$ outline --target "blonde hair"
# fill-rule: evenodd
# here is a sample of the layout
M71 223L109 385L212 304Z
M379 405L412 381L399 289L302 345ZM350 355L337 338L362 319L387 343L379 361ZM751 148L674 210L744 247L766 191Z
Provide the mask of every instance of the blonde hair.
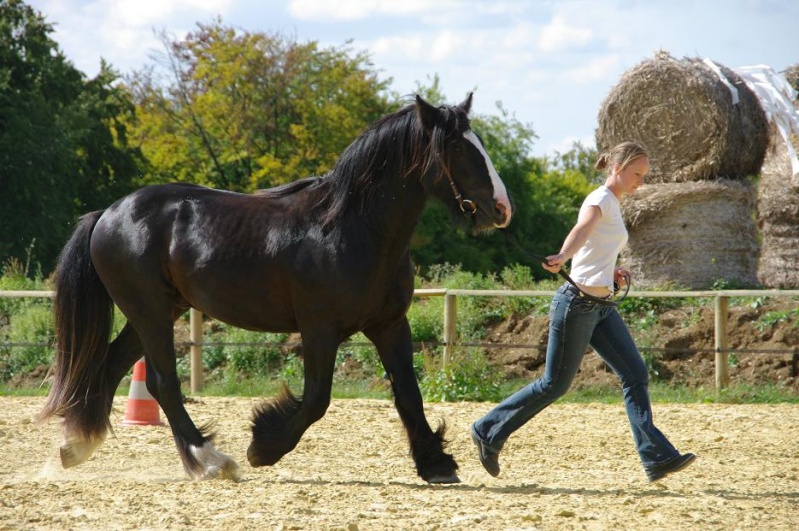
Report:
M596 169L601 171L607 168L612 168L615 164L619 164L619 171L623 170L631 163L635 160L643 156L648 156L646 150L641 144L634 142L623 142L614 147L608 152L603 153L599 156L595 165Z

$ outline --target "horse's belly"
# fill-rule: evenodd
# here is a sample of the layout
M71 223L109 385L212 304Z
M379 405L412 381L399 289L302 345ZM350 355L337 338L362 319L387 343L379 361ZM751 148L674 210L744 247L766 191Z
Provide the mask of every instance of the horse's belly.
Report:
M266 311L255 309L249 311L245 309L233 311L217 310L212 309L201 312L213 318L233 326L250 330L254 330L268 332L293 332L298 331L297 323L292 316L284 314L280 314L273 311Z
M195 293L189 293L187 299L190 305L206 315L236 327L254 330L273 332L292 332L297 331L297 325L293 310L289 303L269 293L246 287L227 286L216 293L212 291L194 289Z

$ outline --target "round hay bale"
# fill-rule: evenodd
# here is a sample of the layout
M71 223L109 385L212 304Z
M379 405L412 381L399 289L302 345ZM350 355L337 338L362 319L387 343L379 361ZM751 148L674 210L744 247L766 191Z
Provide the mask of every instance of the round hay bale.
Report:
M650 183L684 182L721 179L740 180L759 172L765 155L769 132L765 114L756 96L735 72L719 64L720 71L738 91L740 102L733 106L730 90L701 59L675 59L666 52L659 51L653 59L644 61L626 72L604 101L599 112L596 144L600 153L624 141L638 141L648 149L652 169L647 178Z
M799 64L796 64L789 67L784 71L782 73L788 82L795 90L799 91Z
M771 142L761 171L758 183L758 196L757 203L758 221L762 224L766 221L779 224L788 223L796 226L799 212L799 176L792 175L792 166L788 151L782 137L775 130L772 134L773 143ZM799 135L793 132L789 138L795 150L799 150Z
M660 183L644 185L632 196L622 202L622 213L629 230L629 243L622 254L623 266L632 272L634 285L641 288L671 287L697 289L708 289L720 280L740 286L757 286L757 253L758 247L754 215L755 189L746 181L721 180L680 183Z
M797 272L796 265L799 261L799 238L796 234L796 227L789 228L785 226L780 226L770 231L767 224L763 229L769 233L764 234L757 274L761 284L765 287L773 289L799 289L799 272Z
M796 265L799 261L799 231L796 224L799 219L799 177L792 175L792 168L787 149L780 134L773 132L772 137L773 141L766 156L758 183L757 204L757 217L760 228L762 243L757 272L758 279L763 286L775 289L799 289L799 269ZM791 134L790 139L795 149L799 149L799 135Z

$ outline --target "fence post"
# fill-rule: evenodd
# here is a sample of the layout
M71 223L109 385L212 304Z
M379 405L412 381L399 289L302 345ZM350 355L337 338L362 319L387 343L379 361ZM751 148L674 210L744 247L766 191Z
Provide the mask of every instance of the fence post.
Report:
M191 393L198 393L202 390L203 382L202 349L202 341L203 337L202 330L203 315L198 309L190 308L190 366L191 388Z
M444 297L444 350L442 363L443 367L447 366L451 357L454 352L454 345L456 341L456 333L457 300L456 295L447 292Z
M715 313L715 379L717 389L726 388L729 383L727 326L729 297L722 295L716 296Z

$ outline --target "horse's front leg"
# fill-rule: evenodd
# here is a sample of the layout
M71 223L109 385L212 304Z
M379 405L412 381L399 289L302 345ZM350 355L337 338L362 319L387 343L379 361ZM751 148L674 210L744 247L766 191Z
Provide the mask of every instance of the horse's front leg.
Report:
M389 325L377 326L364 330L364 334L374 343L391 383L396 407L408 435L411 447L411 451L419 476L429 483L456 483L460 481L456 473L458 466L451 454L443 452L447 443L444 438L446 427L443 422L434 433L430 427L424 413L422 397L414 371L411 333L407 318L402 319Z
M333 376L337 348L340 343L337 331L331 327L323 330L303 331L304 388L302 397L298 398L292 395L288 387L284 386L280 396L256 406L253 413L252 428L253 437L247 451L248 460L253 467L273 465L286 454L295 448L300 439L310 425L323 417L330 403Z

